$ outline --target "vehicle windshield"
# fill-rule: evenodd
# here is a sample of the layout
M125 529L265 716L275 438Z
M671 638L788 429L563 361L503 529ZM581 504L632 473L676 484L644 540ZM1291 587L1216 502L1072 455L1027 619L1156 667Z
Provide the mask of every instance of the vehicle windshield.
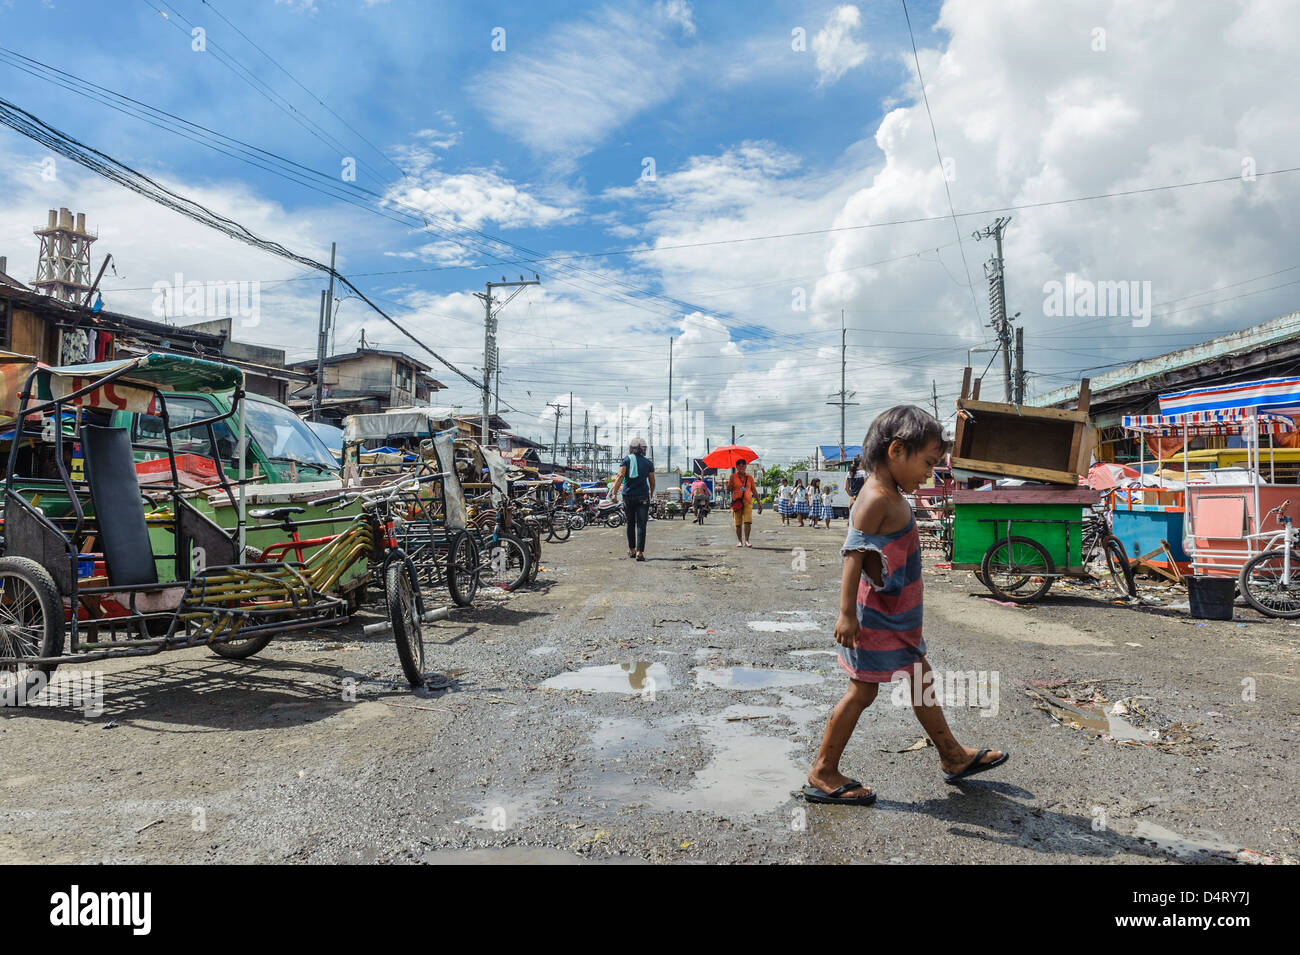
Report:
M337 469L337 462L320 438L300 419L285 407L250 398L245 405L246 427L268 458L277 462L288 462L330 470Z

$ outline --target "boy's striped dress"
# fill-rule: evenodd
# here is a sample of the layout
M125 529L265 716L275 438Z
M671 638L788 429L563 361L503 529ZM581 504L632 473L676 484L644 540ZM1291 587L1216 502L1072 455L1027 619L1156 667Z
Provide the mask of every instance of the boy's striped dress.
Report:
M860 628L854 647L838 647L840 667L854 680L871 683L888 683L898 676L908 674L926 651L922 630L923 589L921 549L914 517L905 528L891 534L867 535L851 525L842 552L873 551L881 554L883 587L877 588L864 571L859 582L857 601L857 614Z

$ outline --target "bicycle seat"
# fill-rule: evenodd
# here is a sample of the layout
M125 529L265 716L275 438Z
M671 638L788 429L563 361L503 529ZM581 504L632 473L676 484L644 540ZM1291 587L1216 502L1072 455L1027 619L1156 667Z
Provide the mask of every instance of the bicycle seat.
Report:
M259 520L283 520L292 514L301 513L306 509L300 506L286 506L282 507L265 509L254 509L249 511L249 516Z

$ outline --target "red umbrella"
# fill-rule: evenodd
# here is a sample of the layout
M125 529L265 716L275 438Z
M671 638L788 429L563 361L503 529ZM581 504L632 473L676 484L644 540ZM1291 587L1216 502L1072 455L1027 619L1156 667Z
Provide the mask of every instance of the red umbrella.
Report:
M747 446L737 445L725 445L714 450L702 459L706 467L723 469L734 468L737 461L751 462L757 460L758 454Z

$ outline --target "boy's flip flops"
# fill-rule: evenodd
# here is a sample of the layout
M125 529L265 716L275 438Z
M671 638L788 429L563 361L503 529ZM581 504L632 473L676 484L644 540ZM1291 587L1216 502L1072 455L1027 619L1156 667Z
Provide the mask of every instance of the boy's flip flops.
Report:
M846 797L844 793L863 786L859 781L851 780L830 793L826 793L815 787L810 785L803 788L802 792L806 801L813 803L826 804L839 804L863 806L870 806L877 800L874 791L866 796Z
M945 783L955 784L966 778L993 768L1005 763L1009 759L1010 751L1003 751L1002 757L987 763L980 762L991 750L983 749L976 754L971 763L959 772L951 774L945 774Z

